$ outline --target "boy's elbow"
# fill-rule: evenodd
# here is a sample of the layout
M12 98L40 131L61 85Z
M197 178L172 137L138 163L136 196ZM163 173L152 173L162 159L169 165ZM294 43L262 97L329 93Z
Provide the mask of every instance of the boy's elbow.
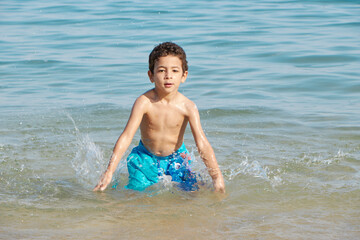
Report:
M203 140L198 140L197 142L196 140L196 145L198 150L201 154L202 151L203 153L206 145L206 144Z
M209 150L211 147L210 143L205 139L201 139L197 141L196 140L196 144L199 152L205 152L209 151Z

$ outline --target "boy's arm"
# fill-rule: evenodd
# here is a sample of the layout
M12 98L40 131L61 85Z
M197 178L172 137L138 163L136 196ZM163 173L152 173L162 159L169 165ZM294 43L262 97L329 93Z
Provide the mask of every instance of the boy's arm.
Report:
M112 156L109 162L107 169L101 178L99 182L93 190L95 191L99 190L104 191L112 179L113 174L117 167L123 155L129 146L142 120L144 114L146 110L146 100L144 96L140 96L135 102L132 109L129 119L126 126L124 130L118 139L115 145Z
M198 110L196 106L193 102L189 102L189 121L192 133L198 149L200 155L207 168L212 179L214 185L215 191L225 193L225 187L224 180L216 159L213 149L210 144L206 137L201 125L200 120L200 116Z

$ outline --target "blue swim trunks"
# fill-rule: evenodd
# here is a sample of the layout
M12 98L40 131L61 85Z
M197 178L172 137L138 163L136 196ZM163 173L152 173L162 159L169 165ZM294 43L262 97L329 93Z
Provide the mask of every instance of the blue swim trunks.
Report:
M189 167L191 160L190 155L183 142L181 147L171 155L163 157L154 155L146 149L141 140L139 145L133 149L127 159L127 164L129 175L129 183L124 188L141 191L158 182L160 177L164 175L168 175L172 177L172 181L179 183L180 188L187 191L193 191L198 189L196 177Z

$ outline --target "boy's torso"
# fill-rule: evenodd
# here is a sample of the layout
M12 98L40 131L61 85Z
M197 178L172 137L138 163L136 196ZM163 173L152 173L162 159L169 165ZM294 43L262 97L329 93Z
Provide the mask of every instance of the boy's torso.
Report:
M161 156L165 156L169 155L181 147L185 130L188 122L188 112L186 104L189 101L186 97L179 93L170 101L158 100L156 95L152 89L143 95L148 99L145 113L140 125L141 134L141 138L146 148L156 155Z

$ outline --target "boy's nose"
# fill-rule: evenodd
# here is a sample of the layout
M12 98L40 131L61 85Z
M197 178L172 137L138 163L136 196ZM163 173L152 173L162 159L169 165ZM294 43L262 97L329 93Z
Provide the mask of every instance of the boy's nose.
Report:
M167 79L171 79L172 77L172 73L170 72L166 72L165 77Z

